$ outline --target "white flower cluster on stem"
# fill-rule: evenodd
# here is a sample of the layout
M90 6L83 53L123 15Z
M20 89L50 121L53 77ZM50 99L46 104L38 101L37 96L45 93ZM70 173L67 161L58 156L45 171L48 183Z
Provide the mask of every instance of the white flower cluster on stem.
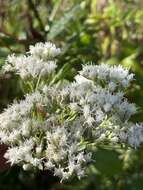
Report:
M16 164L21 165L25 170L37 168L40 170L51 170L55 176L59 176L61 181L67 179L75 174L80 178L84 176L87 163L91 161L92 151L88 148L90 144L100 144L104 143L117 144L123 144L128 146L137 147L143 142L143 124L135 124L130 121L131 116L138 112L134 103L129 103L125 95L125 91L133 79L133 74L130 74L128 70L118 66L109 66L105 64L97 65L83 65L83 68L75 78L74 82L62 82L58 84L49 85L42 77L49 76L50 72L55 72L56 65L53 61L60 52L60 50L50 43L39 43L34 46L30 46L30 50L28 55L18 57L14 56L10 56L4 68L5 71L15 71L19 74L21 78L27 80L27 76L33 80L41 75L41 80L44 80L43 85L37 90L33 90L31 94L27 94L24 99L12 104L0 114L0 136L1 142L7 144L9 147L4 157L12 164Z
M56 63L56 56L60 54L60 49L58 48L53 44L49 42L45 42L47 43L38 43L34 46L31 45L30 47L30 51L25 55L16 56L14 55L15 54L8 56L6 65L5 63L3 70L6 72L9 71L16 71L17 74L23 79L31 79L32 77L32 80L39 77L39 76L42 78L46 78L47 77L54 72L57 66Z

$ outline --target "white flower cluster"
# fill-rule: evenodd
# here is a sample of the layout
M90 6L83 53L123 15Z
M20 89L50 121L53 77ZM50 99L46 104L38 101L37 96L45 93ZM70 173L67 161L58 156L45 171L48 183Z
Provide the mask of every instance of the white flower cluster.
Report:
M83 76L90 79L95 81L102 82L103 79L104 81L104 83L109 86L109 88L114 90L117 86L121 88L122 87L124 88L128 86L132 80L133 78L133 74L129 74L129 73L128 69L123 69L122 66L114 66L110 67L106 64L103 64L99 66L91 65L84 66L83 70L79 73Z
M99 65L85 65L76 77L74 82L69 82L50 85L45 84L38 90L26 95L24 100L17 102L15 102L0 114L0 136L1 142L7 144L9 147L4 157L12 164L19 164L26 170L33 168L37 168L41 170L52 170L54 175L59 176L63 180L67 179L75 173L80 178L84 176L87 163L91 160L92 155L87 145L100 143L125 144L137 148L143 141L143 124L134 124L130 121L130 117L138 111L135 104L127 102L129 101L125 97L125 90L133 79L133 74L130 74L128 70L124 69L120 66L110 66L103 64ZM53 45L48 43L39 43L30 47L30 56L23 57L23 63L21 62L22 58L11 57L11 61L9 61L16 71L19 72L21 77L23 78L22 72L24 68L34 67L38 68L40 63L46 60L48 67L46 67L48 73L52 72L49 66L49 60L59 54L60 50ZM41 74L42 69L35 73L34 69L25 72L37 77ZM31 59L35 59L36 60L32 62Z
M10 146L5 155L5 159L6 158L13 164L22 164L24 169L29 169L33 167L39 168L41 170L45 170L49 169L53 171L55 175L59 176L62 180L64 179L68 179L73 173L77 174L80 179L84 174L84 166L90 159L90 153L83 152L85 151L80 149L80 145L83 129L81 120L69 121L71 113L66 113L67 105L59 101L60 95L56 98L56 93L55 95L54 88L56 91L56 87L53 88L48 88L48 94L37 92L26 96L25 99L19 102L20 103L16 102L3 112L0 116L0 138L3 143L10 145ZM66 117L67 115L67 119L62 117Z
M18 56L18 57L13 54L13 55L8 56L7 61L8 62L4 65L3 69L5 72L12 71L16 71L19 76L23 79L38 78L39 76L45 78L46 78L55 71L56 67L57 67L56 62L56 56L60 54L60 49L58 48L54 45L51 43L47 42L45 43L38 43L34 46L30 46L30 50L26 55L22 55Z

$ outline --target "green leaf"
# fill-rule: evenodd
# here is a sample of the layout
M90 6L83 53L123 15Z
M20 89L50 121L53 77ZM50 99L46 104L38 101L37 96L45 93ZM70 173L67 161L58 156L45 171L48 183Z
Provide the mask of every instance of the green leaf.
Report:
M112 150L102 149L97 149L99 150L95 151L95 158L94 156L95 161L95 165L96 169L100 171L102 174L103 175L109 176L113 176L113 175L121 173L123 164L121 160L119 158L119 153L115 152L117 151Z
M82 10L82 9L80 5L77 5L75 6L69 11L64 14L59 20L55 21L51 27L49 34L47 36L48 40L52 40L53 39L62 32L66 28L68 23L72 21L74 19L76 19L78 13L80 12L80 15Z
M59 0L55 1L53 9L49 17L49 20L52 21L54 20L52 19L54 19L59 8L61 4L62 0Z
M72 73L71 74L71 69L73 65L72 63L67 63L63 65L63 66L54 77L52 81L51 80L51 84L55 83L66 78L66 76L70 76Z

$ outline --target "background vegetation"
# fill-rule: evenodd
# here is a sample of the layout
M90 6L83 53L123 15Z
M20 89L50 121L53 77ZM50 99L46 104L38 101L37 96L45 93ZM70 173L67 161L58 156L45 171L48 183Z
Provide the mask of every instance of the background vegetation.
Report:
M132 118L134 122L139 121L143 121L143 21L143 0L21 0L0 0L0 68L4 64L7 55L13 53L18 54L23 52L28 49L29 44L33 44L38 41L52 41L62 48L62 56L60 56L57 80L65 78L69 80L73 80L73 76L81 69L81 65L91 61L97 64L104 62L108 64L116 65L120 64L131 69L135 74L136 79L127 93L127 95L131 102L135 102L139 107L139 113ZM94 149L95 155L95 163L87 168L87 177L79 181L74 178L64 184L60 184L58 179L54 177L48 172L32 173L23 171L19 168L15 167L0 173L0 190L90 190L143 190L143 146L138 150L129 149L124 151L118 147L98 147ZM14 99L22 96L22 92L18 78L14 77L9 73L4 76L0 75L0 111Z

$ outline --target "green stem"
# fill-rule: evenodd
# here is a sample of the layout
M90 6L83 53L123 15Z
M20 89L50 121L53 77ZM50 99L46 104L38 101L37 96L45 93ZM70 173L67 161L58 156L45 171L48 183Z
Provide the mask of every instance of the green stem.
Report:
M30 88L31 92L35 91L34 90L33 86L29 80L27 83Z
M36 85L35 90L37 90L39 86L41 78L41 74L40 72Z

